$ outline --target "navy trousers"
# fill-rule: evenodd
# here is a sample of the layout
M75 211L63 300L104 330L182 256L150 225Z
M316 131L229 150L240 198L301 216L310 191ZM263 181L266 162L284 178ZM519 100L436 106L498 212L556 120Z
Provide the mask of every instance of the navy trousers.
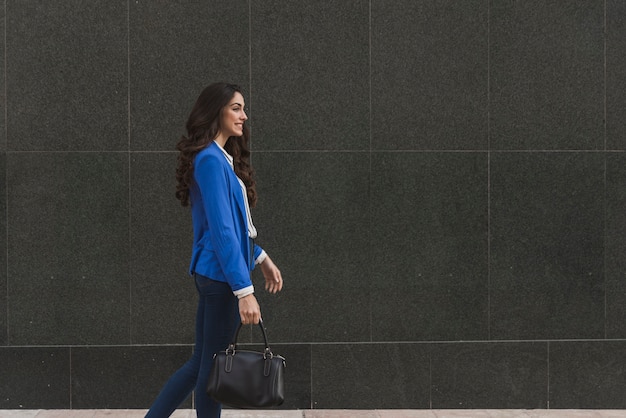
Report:
M169 379L148 412L145 418L162 418L169 417L173 412L188 396L195 388L195 404L198 418L219 418L221 414L221 404L216 402L206 394L206 388L214 354L219 351L226 349L232 338L240 321L238 305L238 300L227 283L212 280L206 277L195 274L195 281L199 296L199 301L196 319L195 344L192 357L176 372Z

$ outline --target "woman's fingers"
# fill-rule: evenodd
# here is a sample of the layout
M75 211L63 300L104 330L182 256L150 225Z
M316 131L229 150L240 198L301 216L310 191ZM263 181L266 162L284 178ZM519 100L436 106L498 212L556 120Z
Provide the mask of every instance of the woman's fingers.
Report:
M239 299L239 309L240 317L242 324L258 324L261 316L260 311L260 306L259 306L255 296L252 294Z
M282 290L283 284L282 278L277 278L279 279L267 280L266 279L265 288L265 289L271 293L276 293Z
M262 265L261 265L266 282L265 285L265 289L271 293L276 293L282 289L283 285L283 281L281 273L279 270L268 256Z

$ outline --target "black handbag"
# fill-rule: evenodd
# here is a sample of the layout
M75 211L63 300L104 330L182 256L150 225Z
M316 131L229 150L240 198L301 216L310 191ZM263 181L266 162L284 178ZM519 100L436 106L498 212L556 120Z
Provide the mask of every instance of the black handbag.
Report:
M263 334L265 346L263 352L239 350L237 346L238 335L242 327L241 323L237 329L232 342L226 350L214 354L212 369L210 373L207 388L207 394L217 401L226 405L237 408L254 408L278 406L284 402L284 376L285 360L282 356L273 354L269 346L265 329L262 320L259 324Z

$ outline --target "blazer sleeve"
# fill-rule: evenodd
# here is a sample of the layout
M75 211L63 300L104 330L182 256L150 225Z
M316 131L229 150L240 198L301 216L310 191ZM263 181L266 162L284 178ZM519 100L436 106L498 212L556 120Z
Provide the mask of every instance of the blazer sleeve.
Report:
M264 261L264 260L267 255L263 249L258 245L255 242L254 247L254 249L253 258L255 262L255 265ZM263 255L263 256L260 260L261 255Z
M211 243L221 267L232 290L236 291L252 285L249 269L242 253L241 245L237 236L230 201L230 189L229 180L223 162L219 160L220 156L216 156L208 153L197 154L194 169L194 176L200 190L209 228L209 234Z

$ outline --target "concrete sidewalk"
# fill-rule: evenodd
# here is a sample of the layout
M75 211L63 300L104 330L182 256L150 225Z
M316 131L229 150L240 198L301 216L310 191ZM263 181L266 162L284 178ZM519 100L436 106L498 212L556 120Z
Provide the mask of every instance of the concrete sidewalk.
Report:
M626 410L462 410L457 410L291 410L285 411L275 410L263 411L223 410L222 418L584 418L626 418ZM143 418L147 410L0 410L0 418L101 418L105 417L114 418ZM171 418L196 418L195 410L177 410Z

